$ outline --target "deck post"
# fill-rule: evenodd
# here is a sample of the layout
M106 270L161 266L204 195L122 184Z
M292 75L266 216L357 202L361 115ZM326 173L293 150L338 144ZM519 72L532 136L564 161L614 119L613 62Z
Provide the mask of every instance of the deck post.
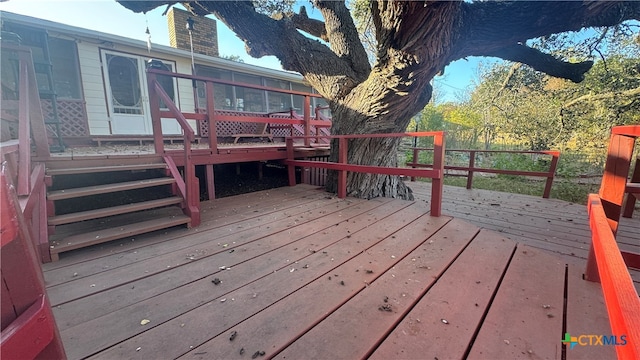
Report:
M206 173L205 175L207 183L207 187L208 199L210 200L214 200L215 198L215 194L214 173L214 165L212 164L207 164L205 165L206 169Z
M430 215L437 217L441 215L444 169L444 156L445 154L444 150L445 142L444 134L442 131L441 133L434 135L434 156L433 169L439 171L439 176L432 179L431 210Z
M560 153L555 151L551 152L547 152L552 155L552 161L550 165L549 174L547 178L543 195L543 198L549 198L557 166L559 159L559 157Z
M19 196L29 195L30 190L31 148L30 144L31 140L29 114L30 94L28 90L28 81L29 77L27 64L21 61L20 65L21 73L20 72L19 94L20 98L19 103L19 117L18 132L19 146L18 171L17 192Z
M310 146L311 140L309 136L310 136L311 132L311 117L310 110L311 112L310 105L310 97L309 95L305 95L303 108L304 106L304 134L305 138L304 143L306 147Z
M209 145L209 149L217 149L217 129L214 111L215 111L214 92L213 83L207 80L206 84L207 106L208 127Z
M338 198L345 198L347 193L347 170L338 170ZM348 145L347 138L341 137L339 140L339 158L338 163L343 164L347 164L347 159Z
M288 172L289 186L295 186L296 184L295 171L295 165L291 164L288 164L287 167ZM289 160L294 160L293 138L287 138L286 140L287 158Z
M472 189L473 180L474 172L472 169L475 167L475 161L476 153L475 149L470 151L469 168L470 170L468 171L466 188L468 189Z
M419 149L415 147L413 149L413 157L412 168L416 168L418 163L418 159ZM412 182L416 181L416 177L414 176L413 176L410 178Z

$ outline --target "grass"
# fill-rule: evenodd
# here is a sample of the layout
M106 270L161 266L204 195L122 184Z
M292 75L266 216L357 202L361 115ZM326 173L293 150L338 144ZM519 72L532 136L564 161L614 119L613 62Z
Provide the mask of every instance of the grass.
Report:
M545 181L530 180L522 177L507 178L498 176L496 177L489 177L475 176L473 180L473 188L529 195L541 197L544 191ZM586 204L588 193L597 193L599 189L599 183L581 183L567 179L561 179L555 178L550 197L579 204ZM444 178L444 183L447 185L466 187L466 177L453 177L449 176Z

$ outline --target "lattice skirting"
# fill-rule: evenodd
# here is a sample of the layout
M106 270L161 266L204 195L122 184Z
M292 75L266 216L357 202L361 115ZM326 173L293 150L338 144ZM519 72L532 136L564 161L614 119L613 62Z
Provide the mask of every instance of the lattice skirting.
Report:
M216 123L216 130L218 137L230 137L235 134L244 133L256 133L256 124L243 122L222 121ZM272 118L290 119L290 116L283 114L277 114L269 116L266 114L246 113L231 111L220 110L215 113L240 117L243 116L264 117L265 119ZM270 130L271 134L276 137L297 136L305 135L299 129L286 127L277 127ZM208 120L206 119L199 122L199 135L205 138L209 136L208 126L209 128ZM313 125L311 131L312 135L316 135L316 129Z
M85 105L83 100L57 100L57 105L58 117L60 120L61 137L78 137L89 136L89 128L87 118ZM53 119L53 110L51 100L44 99L40 102L45 119ZM48 125L48 137L56 138L54 125Z

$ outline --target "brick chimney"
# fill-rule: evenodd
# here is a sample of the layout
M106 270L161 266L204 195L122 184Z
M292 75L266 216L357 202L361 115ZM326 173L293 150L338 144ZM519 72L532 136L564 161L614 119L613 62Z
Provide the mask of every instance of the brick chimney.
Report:
M189 32L186 27L187 20L190 16L194 21L194 30L192 31L193 41L193 51L200 54L219 57L217 35L217 25L215 20L204 17L196 16L186 11L174 7L169 10L167 18L168 22L170 46L183 50L190 51L190 43Z

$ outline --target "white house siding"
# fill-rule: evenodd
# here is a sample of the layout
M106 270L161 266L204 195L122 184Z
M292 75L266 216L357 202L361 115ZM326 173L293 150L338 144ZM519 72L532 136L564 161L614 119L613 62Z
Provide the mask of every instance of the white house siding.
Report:
M87 118L89 126L90 135L94 136L99 135L111 135L109 120L106 104L99 51L97 45L86 41L79 40L77 43L83 91L86 104Z
M99 44L95 44L90 40L78 40L78 49L82 82L86 105L88 122L91 136L111 135L105 88L101 63L101 51L119 52L128 55L136 55L145 59L155 58L174 63L177 71L181 73L191 73L191 63L189 59L152 52L150 54L146 51L137 48L116 44L106 44L111 46L101 48ZM179 80L176 87L177 99L177 106L188 112L194 109L193 91L191 81L185 80ZM195 121L191 121L192 128L197 129Z
M182 79L178 81L177 87L179 95L180 107L183 111L188 112L193 112L195 109L194 97L192 81L186 79ZM177 62L177 73L192 74L191 65L191 60L189 59L180 58ZM197 133L197 121L193 120L188 120L193 130Z

